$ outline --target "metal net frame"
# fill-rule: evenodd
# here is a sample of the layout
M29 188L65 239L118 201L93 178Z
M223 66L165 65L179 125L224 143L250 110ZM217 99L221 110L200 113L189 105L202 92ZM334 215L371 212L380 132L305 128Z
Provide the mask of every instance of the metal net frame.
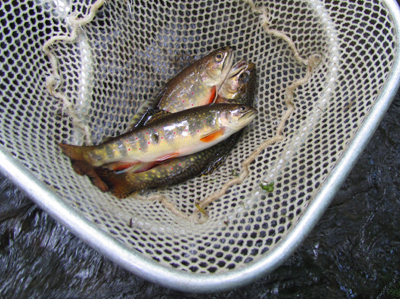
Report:
M245 267L265 256L296 226L355 136L389 77L398 51L395 26L387 7L383 1L195 1L97 1L38 0L34 1L0 1L0 11L2 56L0 83L0 146L79 214L116 239L125 247L168 268L195 273L223 273ZM255 107L260 111L222 167L209 176L197 177L178 185L119 200L107 193L100 192L90 181L75 174L68 159L60 153L57 144L61 142L72 144L97 144L107 137L120 135L128 129L129 121L143 102L186 65L213 50L227 45L234 47L237 58L245 58L256 64L258 74ZM259 184L274 182L273 191L265 191ZM241 164L255 152L252 162ZM207 202L215 194L219 195Z

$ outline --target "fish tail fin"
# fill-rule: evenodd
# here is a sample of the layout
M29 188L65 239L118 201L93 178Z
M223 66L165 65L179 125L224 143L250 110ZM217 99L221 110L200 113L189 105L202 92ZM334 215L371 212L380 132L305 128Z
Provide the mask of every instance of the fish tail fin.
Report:
M92 165L85 161L71 160L71 164L75 172L80 175L87 175L91 182L103 192L105 192L109 190L109 189L108 185L104 182L96 172L96 168L92 166Z
M134 184L130 178L133 174L128 172L116 174L114 171L101 167L96 169L96 172L100 179L105 182L108 186L111 193L118 198L121 199L128 197L129 195L138 190L137 184Z
M86 153L91 147L70 145L61 143L59 143L59 146L64 154L70 158L73 168L77 174L82 175L86 174L88 170L91 166L84 158L84 153Z
M93 146L78 146L59 143L59 146L64 154L69 157L72 161L75 160L84 160L84 156L83 155L88 151L95 147Z
M79 175L87 175L91 181L93 185L97 186L102 192L108 191L108 187L97 174L94 166L92 165L84 159L84 154L95 146L77 146L64 144L60 143L59 145L63 153L70 158L72 166L75 172Z

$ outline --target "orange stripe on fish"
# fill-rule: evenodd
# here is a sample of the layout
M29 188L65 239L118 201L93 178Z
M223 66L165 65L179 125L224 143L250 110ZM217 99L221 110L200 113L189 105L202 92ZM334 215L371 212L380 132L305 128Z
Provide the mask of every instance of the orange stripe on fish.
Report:
M121 171L129 168L135 165L141 163L138 161L134 161L136 162L115 162L104 166L104 167L114 171Z
M225 129L223 128L206 135L206 136L200 138L200 141L205 142L211 142L224 135Z
M209 100L207 104L212 104L214 102L216 94L216 86L213 86L211 90L210 96Z

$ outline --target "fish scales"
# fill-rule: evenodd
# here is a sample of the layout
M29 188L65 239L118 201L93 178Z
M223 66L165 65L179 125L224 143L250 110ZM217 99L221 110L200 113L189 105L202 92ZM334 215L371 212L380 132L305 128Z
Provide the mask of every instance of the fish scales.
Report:
M173 113L198 106L209 104L215 101L215 97L219 88L224 81L232 65L234 57L234 51L229 47L225 47L216 50L189 65L171 79L153 96L149 99L140 107L135 115L130 122L133 129L141 126L147 120L150 115L154 114L153 110L157 108Z
M240 137L242 132L241 131L234 134L227 139L216 145L201 152L190 155L169 160L164 163L144 172L138 173L129 172L121 174L115 174L114 172L104 169L100 170L99 174L102 180L110 186L110 192L119 198L123 198L129 196L132 192L162 187L180 183L200 174L210 174L226 159L227 155L235 145ZM239 61L232 69L228 76L227 81L222 87L217 100L221 103L244 103L249 106L253 100L256 80L256 72L254 64L243 61Z
M119 198L124 198L136 190L143 190L168 186L179 183L199 174L202 170L204 166L204 161L207 161L218 155L219 147L215 146L206 150L193 155L176 158L144 172L140 173L131 173L129 172L116 175L114 172L104 168L98 170L99 175L107 184L111 186L110 191L111 193Z
M228 74L232 64L234 56L233 50L229 47L225 47L214 51L187 67L176 76L169 81L166 85L165 91L156 107L172 113L199 106L213 103L218 90Z
M215 95L215 91L212 85L208 88L199 83L198 74L192 72L189 76L180 82L179 88L176 88L171 91L168 99L163 98L160 102L158 107L168 112L174 113L185 109L208 104L212 103L214 99Z
M149 125L112 139L98 146L82 147L60 144L60 146L64 153L73 160L83 160L95 167L116 162L120 163L125 162L135 163L161 161L169 158L191 154L202 150L208 148L226 138L249 123L255 116L255 110L246 106L223 104L199 107L172 114L154 122ZM124 146L126 150L121 150Z

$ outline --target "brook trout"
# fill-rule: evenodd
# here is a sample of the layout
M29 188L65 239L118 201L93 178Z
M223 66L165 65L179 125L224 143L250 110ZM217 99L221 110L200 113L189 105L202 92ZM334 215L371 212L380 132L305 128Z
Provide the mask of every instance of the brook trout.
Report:
M212 52L188 66L167 82L163 88L153 97L145 102L139 109L131 121L132 126L135 128L139 127L147 117L151 114L151 110L155 108L164 110L173 113L195 107L210 104L214 102L219 89L223 83L231 68L234 57L234 51L229 47L225 47Z
M250 123L256 117L256 109L244 105L216 104L198 107L169 115L148 125L110 140L97 146L76 146L64 144L59 144L63 152L70 158L75 171L79 174L87 174L101 190L107 191L105 184L98 183L94 168L101 166L116 171L130 168L139 163L160 162L168 159L192 154L210 147L224 140Z
M110 188L110 192L118 198L124 198L136 191L149 189L167 186L183 182L202 173L207 174L212 173L225 159L227 155L237 142L242 132L237 132L222 142L206 150L190 155L169 160L149 170L139 173L128 172L117 174L109 169L101 168L97 171L101 178ZM233 66L227 78L222 87L217 99L219 102L244 103L250 106L253 100L256 78L256 72L255 65L242 60Z
M99 168L96 173L101 177L102 181L106 182L109 187L109 191L118 198L125 198L134 192L173 185L187 180L201 173L204 167L204 161L208 161L217 155L219 150L218 145L192 155L172 159L161 164L144 172L138 173L126 172L118 174L111 170L104 168Z
M251 107L254 100L256 85L256 71L255 64L251 62L247 62L244 60L239 60L232 68L226 80L220 90L216 103L227 103L244 104ZM215 146L219 148L218 154L215 155L204 168L201 173L203 175L207 175L212 173L225 161L233 147L236 145L241 135L243 130L241 130L231 136L225 141Z
M215 103L232 103L237 104L242 103L251 106L254 99L255 86L256 78L256 73L255 64L251 62L247 62L244 60L240 60L232 67L225 81L218 92L218 96Z

